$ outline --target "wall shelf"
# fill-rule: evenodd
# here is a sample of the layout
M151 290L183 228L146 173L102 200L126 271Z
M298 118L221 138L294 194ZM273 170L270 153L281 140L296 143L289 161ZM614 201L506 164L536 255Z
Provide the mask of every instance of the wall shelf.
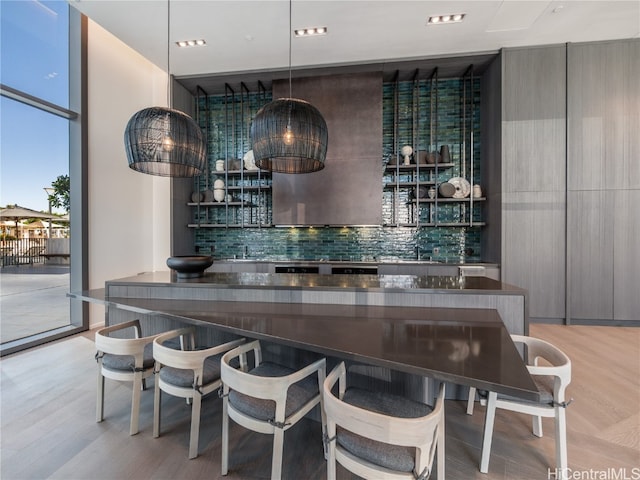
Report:
M187 227L190 228L205 228L209 229L222 228L258 228L273 227L269 224L249 224L245 223L243 224L235 223L225 224L216 223L212 224L188 224Z
M474 86L473 70L470 66L464 76L458 81L457 92L450 87L441 95L438 90L440 83L437 67L426 79L417 69L411 81L399 82L397 73L394 81L388 84L391 91L387 98L387 124L384 134L388 140L383 171L383 226L436 227L458 227L483 226L481 207L486 198L451 198L439 196L437 190L439 185L455 177L461 177L469 180L470 184L477 182L479 175L478 163L474 161ZM436 195L433 199L425 195L424 189L436 188ZM404 164L403 151L410 146L409 164ZM425 163L424 152L428 160L435 159L435 163Z
M193 222L189 224L190 228L204 227L209 228L236 228L270 226L272 222L271 195L272 181L270 172L257 169L243 169L243 158L251 148L249 131L251 121L260 107L271 99L260 81L256 92L251 92L243 82L238 93L227 83L224 95L210 96L200 88L204 98L198 97L198 118L207 138L208 152L208 167L204 176L196 179L196 191L212 190L222 182L225 195L223 202L187 202L188 206L193 207ZM223 168L219 170L221 162Z
M446 169L451 168L455 166L455 164L450 162L445 163L425 164L420 163L418 164L412 163L408 165L401 164L395 165L391 164L387 164L385 168L386 171L391 171L395 170L404 171L425 170Z
M409 201L412 203L469 203L482 202L486 201L486 197L482 197L470 198L472 197L461 198L437 197L433 199L427 198L413 199Z

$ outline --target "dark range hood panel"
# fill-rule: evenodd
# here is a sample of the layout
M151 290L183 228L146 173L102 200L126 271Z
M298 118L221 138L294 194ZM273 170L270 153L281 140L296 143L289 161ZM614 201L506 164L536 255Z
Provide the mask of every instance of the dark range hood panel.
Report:
M273 224L280 225L378 225L382 223L382 74L378 72L315 77L296 79L293 84L292 96L308 101L318 108L326 120L329 134L329 143L325 168L318 172L306 174L273 174ZM273 98L289 97L288 81L273 81Z

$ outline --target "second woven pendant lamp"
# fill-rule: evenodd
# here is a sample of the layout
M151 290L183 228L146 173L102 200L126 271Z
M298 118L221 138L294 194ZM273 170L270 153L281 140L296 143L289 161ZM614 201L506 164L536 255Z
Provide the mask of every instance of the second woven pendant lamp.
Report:
M291 63L291 40L292 36L291 21L292 0L289 4L289 98L280 98L265 105L257 113L251 125L251 139L255 164L261 169L274 172L295 174L316 172L324 168L328 142L328 132L326 122L319 110L309 103L303 100L292 98Z

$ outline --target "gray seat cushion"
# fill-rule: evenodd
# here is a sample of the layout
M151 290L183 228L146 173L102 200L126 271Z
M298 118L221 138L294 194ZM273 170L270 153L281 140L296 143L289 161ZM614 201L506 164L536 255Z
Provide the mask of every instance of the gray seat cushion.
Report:
M352 454L369 462L395 471L412 472L415 466L415 448L393 445L369 439L353 433L342 428L337 429L337 441L340 446ZM416 418L428 415L433 410L428 405L399 396L380 392L372 392L355 388L347 388L343 400L344 402L367 410L394 417L409 418Z
M267 421L275 418L275 402L271 400L260 399L232 390L229 394L229 401L233 408L247 415L260 420ZM289 416L298 410L311 399L319 393L317 375L312 375L290 386L288 393L285 410L285 417ZM269 362L265 362L248 372L251 375L263 377L281 377L289 375L295 372L293 369Z
M164 382L181 387L192 387L194 382L194 372L190 369L182 369L166 366L165 366L160 369L159 376ZM203 381L199 384L204 385L212 383L220 379L220 365L222 354L221 354L205 358L203 373Z
M531 401L508 395L498 394L498 399L517 402L520 403L526 403L534 405L544 404L547 405L553 405L554 398L553 395L553 386L555 377L551 376L536 375L532 375L532 378L540 394L540 402Z
M105 353L102 360L104 367L110 370L134 371L134 357L130 355L117 355ZM144 346L143 361L143 368L148 369L154 367L153 350L153 344L150 343Z

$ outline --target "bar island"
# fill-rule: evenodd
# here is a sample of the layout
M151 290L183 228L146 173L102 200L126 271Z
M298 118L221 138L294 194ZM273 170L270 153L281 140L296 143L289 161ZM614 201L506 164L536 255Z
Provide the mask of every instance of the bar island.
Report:
M172 272L154 272L106 282L105 288L71 295L76 298L105 305L107 325L139 318L147 335L190 324L199 326L199 341L210 345L241 336L266 342L268 353L287 363L300 361L300 352L328 357L329 362L342 360L361 365L363 373L384 380L391 389L424 401L429 401L437 380L451 383L449 398L463 398L468 385L532 399L537 398L537 390L510 338L509 333L527 333L526 291L485 277L436 277L401 275L338 275L239 273L207 273L200 278L180 279Z

